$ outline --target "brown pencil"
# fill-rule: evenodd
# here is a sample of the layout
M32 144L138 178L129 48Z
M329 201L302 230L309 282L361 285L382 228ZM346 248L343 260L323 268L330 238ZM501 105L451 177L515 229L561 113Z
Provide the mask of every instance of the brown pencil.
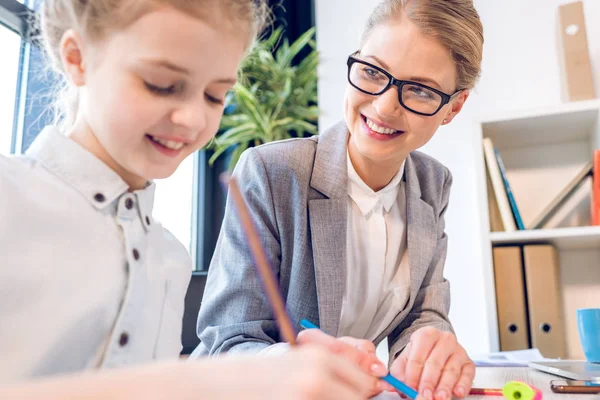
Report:
M286 311L284 302L280 293L276 279L267 257L261 244L255 227L252 220L245 201L234 177L230 177L222 175L221 180L225 183L229 183L229 194L232 198L245 234L249 248L253 257L255 266L261 279L265 291L273 312L280 331L281 337L293 347L296 343L296 332Z

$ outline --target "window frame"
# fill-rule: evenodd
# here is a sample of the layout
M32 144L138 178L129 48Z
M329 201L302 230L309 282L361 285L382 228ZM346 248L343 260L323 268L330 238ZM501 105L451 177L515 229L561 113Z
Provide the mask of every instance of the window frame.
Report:
M25 40L35 36L37 32L30 23L30 19L33 14L31 9L25 4L23 4L15 0L0 0L0 24L18 34Z
M20 36L21 40L19 59L19 72L17 77L17 81L15 95L15 104L13 118L13 125L10 150L11 155L21 150L22 138L24 136L18 133L23 131L24 114L27 88L27 77L29 73L29 63L30 47L33 38L38 36L39 32L36 28L36 14L28 6L28 0L24 4L14 0L0 0L0 29L5 28L15 33Z

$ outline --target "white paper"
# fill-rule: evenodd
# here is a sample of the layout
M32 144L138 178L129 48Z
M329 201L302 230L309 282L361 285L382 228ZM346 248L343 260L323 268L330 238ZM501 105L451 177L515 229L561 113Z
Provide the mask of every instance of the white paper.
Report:
M528 363L532 361L553 361L553 359L544 358L539 349L536 348L532 349L527 349L523 350L499 352L476 356L471 356L471 358L475 363L476 366L481 367L524 367L528 366Z
M398 393L394 392L382 392L382 393L376 396L371 398L371 400L402 400L402 399Z

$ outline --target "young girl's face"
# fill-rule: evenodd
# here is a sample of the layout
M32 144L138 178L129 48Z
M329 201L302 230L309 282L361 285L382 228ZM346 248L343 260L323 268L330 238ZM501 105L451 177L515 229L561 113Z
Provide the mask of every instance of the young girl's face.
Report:
M134 188L143 187L149 179L169 177L184 159L204 145L216 134L223 111L225 95L235 83L239 64L244 54L247 38L227 27L229 23L209 23L172 8L162 8L145 15L126 28L93 43L85 43L78 37L81 50L80 103L72 137L89 149L118 173Z
M351 156L362 158L363 162L399 166L409 153L427 143L443 121L449 122L462 106L468 95L467 91L460 92L433 116L424 116L409 111L400 104L398 87L393 86L380 95L365 94L348 84L345 100L345 119L350 132L349 149ZM379 24L373 29L355 58L368 62L386 71L398 80L407 80L417 82L451 95L457 90L456 83L456 68L449 51L434 39L424 36L418 27L403 16L401 19ZM372 81L380 80L385 85L389 80L385 75L359 63L354 73L356 81L368 88ZM404 86L406 103L413 102L436 101L435 94L428 98L428 91L420 86Z

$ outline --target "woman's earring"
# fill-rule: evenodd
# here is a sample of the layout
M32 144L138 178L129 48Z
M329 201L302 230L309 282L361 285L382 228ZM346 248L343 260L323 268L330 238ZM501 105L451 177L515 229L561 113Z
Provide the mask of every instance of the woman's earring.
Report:
M443 121L444 124L448 122L447 121L445 118Z

